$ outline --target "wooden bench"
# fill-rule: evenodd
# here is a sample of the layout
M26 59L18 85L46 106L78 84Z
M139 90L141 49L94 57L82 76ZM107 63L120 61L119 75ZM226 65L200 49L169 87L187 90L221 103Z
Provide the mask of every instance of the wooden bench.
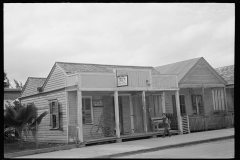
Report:
M161 130L165 130L164 129L163 127L158 127L160 126L158 125L163 123L163 117L153 117L152 116L151 121L153 128L153 130L156 132ZM171 129L170 126L170 120L169 123L169 131Z

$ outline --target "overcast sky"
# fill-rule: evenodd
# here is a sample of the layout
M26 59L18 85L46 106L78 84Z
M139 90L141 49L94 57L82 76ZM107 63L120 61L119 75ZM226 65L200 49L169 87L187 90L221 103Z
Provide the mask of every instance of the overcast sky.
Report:
M235 3L173 3L134 3L123 3L119 4L115 3L110 4L84 3L34 3L30 4L20 3L16 4L6 3L4 6L4 68L11 83L15 89L14 79L20 81L24 84L28 77L35 77L46 78L55 62L93 63L98 64L149 66L154 67L185 60L200 57L204 57L211 66L215 68L234 64L235 10Z

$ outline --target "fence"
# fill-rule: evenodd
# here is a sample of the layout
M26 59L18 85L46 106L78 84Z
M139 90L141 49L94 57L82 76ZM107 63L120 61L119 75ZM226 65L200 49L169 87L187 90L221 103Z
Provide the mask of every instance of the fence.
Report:
M190 131L200 131L207 130L220 129L228 127L233 127L234 125L234 115L230 115L232 114L228 115L218 115L200 116L189 116L189 123Z

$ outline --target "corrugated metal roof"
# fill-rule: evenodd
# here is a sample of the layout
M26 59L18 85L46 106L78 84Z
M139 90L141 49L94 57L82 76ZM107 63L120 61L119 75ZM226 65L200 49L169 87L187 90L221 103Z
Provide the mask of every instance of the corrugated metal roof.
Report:
M155 67L156 70L161 74L174 74L178 76L178 82L180 82L180 81L189 71L202 57L198 58L196 58L188 60L178 62L174 63L161 66Z
M226 66L217 68L214 69L217 71L219 75L223 77L225 81L229 84L234 84L234 65L228 65L230 66Z
M76 63L60 62L56 62L67 74L71 74L79 72L96 72L109 73L113 73L113 69L116 68L121 68L138 69L151 69L153 74L159 74L153 67L149 66L130 66L112 65L94 64L90 64Z

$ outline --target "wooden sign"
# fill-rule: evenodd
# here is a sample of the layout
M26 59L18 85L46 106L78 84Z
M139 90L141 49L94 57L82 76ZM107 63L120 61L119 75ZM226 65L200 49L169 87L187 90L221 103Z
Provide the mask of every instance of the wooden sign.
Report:
M117 87L126 86L128 86L128 75L119 75L121 76L117 76Z

